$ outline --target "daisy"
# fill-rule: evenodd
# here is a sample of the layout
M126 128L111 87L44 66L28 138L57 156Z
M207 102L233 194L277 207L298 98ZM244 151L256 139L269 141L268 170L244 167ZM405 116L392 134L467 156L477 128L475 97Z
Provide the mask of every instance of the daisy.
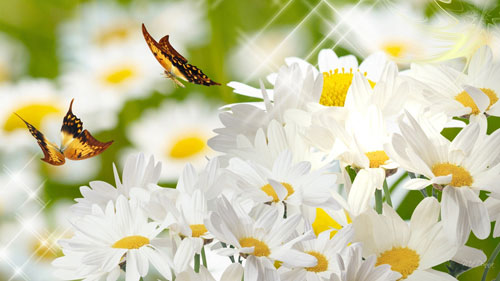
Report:
M244 197L252 199L257 203L270 203L277 204L282 202L290 207L297 208L301 208L302 204L312 207L330 207L338 210L341 206L336 202L332 196L333 188L336 181L336 175L330 171L332 167L326 166L319 170L311 171L311 163L303 161L293 164L293 155L288 151L283 151L276 159L271 170L267 168L257 164L237 158L232 158L229 162L228 170L232 172L239 178L238 185L243 191ZM288 209L292 213L298 210Z
M219 248L219 254L230 255L239 254L246 257L244 277L245 280L280 280L273 263L275 260L280 261L290 266L314 266L318 263L313 256L303 253L292 248L294 244L309 237L310 233L295 235L297 225L302 218L297 214L284 219L278 209L263 205L254 211L255 218L243 212L240 205L235 202L231 203L222 195L217 202L215 210L205 222L207 229L219 240L235 248Z
M486 238L490 232L490 221L486 207L478 195L480 190L494 191L500 176L500 164L495 162L498 155L498 147L500 143L500 130L488 136L477 123L470 124L461 130L451 143L437 131L423 130L422 127L430 127L425 119L420 119L420 125L411 115L406 114L407 122L400 122L401 134L395 134L392 138L392 145L385 145L385 150L390 157L409 172L419 174L426 177L412 179L405 183L404 187L415 190L422 189L429 185L433 185L437 188L442 190L442 215L445 228L450 237L457 237L458 243L462 245L466 242L471 229L480 240Z
M500 73L500 63L494 63L493 56L491 50L488 46L484 46L478 49L471 59L466 73L460 72L453 68L445 65L434 66L432 65L412 65L410 76L422 83L422 88L427 89L426 96L429 104L432 104L431 110L445 112L450 118L465 115L470 115L471 120L478 120L486 122L484 114L498 116L500 115L500 104L497 103L500 93L500 84L497 78Z
M442 222L438 222L440 205L434 197L428 197L419 203L414 211L409 225L404 221L400 217L392 208L385 204L382 215L377 214L372 209L354 219L355 240L363 243L363 256L367 258L372 255L377 256L375 266L386 264L390 265L392 270L398 272L402 275L401 280L457 280L449 275L431 268L451 259L457 250L456 242L444 231Z
M339 266L337 263L337 254L344 250L352 240L354 234L351 227L345 227L334 235L332 239L330 239L330 231L324 231L314 240L303 241L297 244L296 247L305 253L314 256L317 260L317 264L312 267L301 267L287 268L285 264L279 268L281 280L293 281L306 280L326 280L334 273L340 273Z
M92 209L93 213L80 218L73 225L75 233L71 239L60 241L65 255L52 263L58 268L55 275L64 280L82 279L86 278L98 280L103 277L110 281L119 279L122 265L125 269L126 280L130 281L137 280L147 275L150 262L163 277L170 279L171 275L170 269L171 259L158 248L162 245L162 239L156 236L163 230L155 223L149 222L138 203L128 200L123 196L119 196L115 205L111 200L103 210L96 206Z
M468 56L474 51L472 43L479 40L477 29L467 20L459 20L444 13L435 15L430 20L406 3L390 5L382 5L375 7L365 5L345 6L338 9L335 22L325 26L325 33L330 36L343 47L363 57L378 51L382 51L388 55L390 59L401 65L407 65L411 62L438 61Z
M151 110L142 115L142 118L137 121L130 126L127 134L132 143L138 150L155 155L164 165L160 178L162 181L175 181L179 176L186 163L192 163L195 168L203 168L207 162L206 157L210 157L215 154L206 144L208 139L213 135L212 130L217 124L216 116L209 106L203 101L194 99L190 99L180 103L170 101L166 101L156 110ZM156 137L151 138L152 134Z
M101 208L104 209L110 200L114 202L120 196L124 196L128 198L134 197L146 202L149 201L150 193L160 188L156 185L159 179L161 171L161 163L156 161L152 155L146 163L144 153L131 155L128 157L125 163L121 180L115 165L113 163L113 168L116 187L102 181L96 181L90 182L89 186L84 186L80 187L80 191L83 197L75 199L77 203L72 206L72 210L75 214L80 216L91 213L92 205L97 205Z

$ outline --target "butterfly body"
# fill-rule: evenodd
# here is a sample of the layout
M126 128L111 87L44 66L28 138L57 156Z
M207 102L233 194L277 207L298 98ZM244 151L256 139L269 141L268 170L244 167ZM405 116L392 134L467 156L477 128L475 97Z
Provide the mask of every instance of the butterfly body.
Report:
M83 160L98 155L108 148L114 141L103 143L95 139L88 130L83 130L83 124L79 118L72 113L72 108L73 100L72 100L68 111L64 118L62 127L61 128L61 146L59 147L47 140L45 136L37 129L26 121L20 116L16 114L26 125L32 135L37 141L45 156L41 160L53 165L63 165L65 162L65 158L72 160Z
M208 86L215 85L220 85L220 84L210 79L197 67L188 63L186 58L181 55L173 48L169 42L169 35L165 36L158 42L150 35L143 24L142 27L143 34L147 44L155 57L165 70L166 76L174 81L178 85L184 87L180 81L177 78L196 84Z

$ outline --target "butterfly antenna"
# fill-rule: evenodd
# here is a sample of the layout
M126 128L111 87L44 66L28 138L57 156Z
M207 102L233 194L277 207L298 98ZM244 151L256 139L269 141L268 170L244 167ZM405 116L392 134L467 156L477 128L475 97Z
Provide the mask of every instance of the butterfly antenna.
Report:
M74 101L74 98L73 98L70 103L70 104L69 108L68 113L72 113L72 105Z
M14 113L15 115L21 119L24 123L28 124L28 122L26 121L19 115L15 112Z

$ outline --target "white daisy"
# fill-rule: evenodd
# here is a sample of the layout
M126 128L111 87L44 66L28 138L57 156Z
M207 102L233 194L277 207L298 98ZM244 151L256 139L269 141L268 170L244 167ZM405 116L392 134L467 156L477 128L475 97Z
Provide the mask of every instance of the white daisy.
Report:
M156 236L163 230L155 223L149 222L138 203L133 201L129 201L124 196L120 196L114 205L111 200L103 211L97 206L92 209L92 214L79 218L77 223L73 223L75 234L71 239L59 241L63 248L64 256L55 260L53 264L58 268L56 275L65 280L81 279L86 278L98 280L103 277L109 280L116 280L120 277L121 266L124 266L126 279L128 281L138 280L147 275L150 262L159 273L167 279L172 278L169 266L172 262L168 256L158 249L162 244L162 239Z
M390 265L386 264L375 266L376 262L376 255L369 256L365 260L362 256L362 247L360 243L354 243L343 251L341 255L337 255L338 263L340 267L341 274L332 274L329 281L395 281L401 278L401 274L390 270Z
M420 119L421 125L410 115L406 114L408 122L400 122L401 135L396 133L392 138L392 144L385 146L385 150L389 156L407 171L425 176L427 178L417 178L409 180L404 186L409 189L421 189L431 185L443 190L442 199L442 215L445 227L451 237L457 237L459 244L463 245L467 241L471 228L477 238L484 239L490 234L490 221L486 207L478 196L480 190L494 191L500 176L500 164L495 162L499 152L497 148L500 144L500 130L488 136L477 123L468 124L451 143L437 131L431 132L431 130L424 131L422 127L430 127L425 119Z
M325 27L325 33L333 38L342 46L363 57L378 51L383 51L393 60L402 65L407 65L411 62L438 61L468 56L475 50L473 44L479 40L476 24L472 24L463 17L458 19L444 13L435 15L429 20L405 2L400 2L399 4L381 5L374 7L366 5L350 5L339 8L334 23Z
M404 221L400 217L392 208L385 204L383 210L383 215L376 214L372 209L356 218L353 223L355 231L356 240L363 243L363 256L368 257L375 254L377 258L376 265L389 264L392 270L401 273L402 278L398 280L457 280L444 272L435 271L433 267L451 259L458 250L454 240L449 237L443 228L443 224L438 221L440 210L439 202L434 197L428 197L421 202L414 211L409 225Z
M227 169L239 177L238 186L244 192L240 195L251 199L258 203L269 203L277 204L282 202L286 205L290 214L298 211L295 209L290 209L290 207L299 209L304 205L311 207L330 207L338 210L340 206L334 199L332 194L336 181L336 176L331 170L331 166L327 166L311 172L311 163L303 161L293 164L293 155L288 151L283 151L276 159L271 170L265 167L255 163L237 158L232 158Z
M175 181L180 175L182 170L187 163L192 163L195 168L203 168L207 162L206 157L211 158L215 152L210 149L206 144L208 139L213 135L212 129L216 127L218 123L215 114L205 101L193 99L189 99L181 103L171 101L166 101L156 110L147 111L141 118L130 126L127 133L133 145L139 150L156 156L164 165L160 179L166 181Z
M274 260L280 261L289 266L314 266L318 263L313 256L303 253L292 248L294 244L309 237L311 233L296 235L296 228L302 218L297 214L284 219L282 214L277 209L262 205L253 212L255 218L243 212L240 205L235 202L231 203L222 195L217 202L216 209L205 222L207 228L218 240L234 247L218 249L220 254L231 255L239 254L246 257L244 279L252 281L261 280L278 280L279 276L273 264Z
M314 240L303 241L297 244L296 247L305 253L314 256L317 260L317 264L312 267L300 267L288 268L282 265L279 269L280 273L280 280L294 281L309 280L325 280L331 276L334 273L340 274L339 264L337 262L337 254L344 250L352 240L354 234L351 227L345 227L334 235L332 239L330 239L330 231L323 232Z
M500 235L500 193L492 193L488 199L486 199L485 203L488 209L489 217L490 215L491 220L496 222L495 227L493 233L493 237L499 237Z
M74 199L77 203L72 206L72 210L79 216L90 214L94 204L97 204L100 208L104 209L110 200L114 202L120 196L124 196L128 198L134 197L143 201L148 202L150 193L160 188L156 185L159 179L161 171L161 163L155 161L152 155L146 163L144 154L140 154L130 155L125 162L121 181L114 163L113 168L116 187L102 181L96 181L90 182L89 186L83 186L79 188L83 198Z
M482 123L487 121L483 114L498 116L500 115L500 103L497 103L500 93L500 83L497 78L500 73L500 63L494 63L493 56L491 50L488 46L484 46L478 49L471 59L466 73L461 72L451 67L444 65L435 66L431 65L422 65L412 64L411 71L409 75L422 83L422 87L428 91L424 92L432 111L445 112L450 118L458 116L469 115L472 120L482 119Z

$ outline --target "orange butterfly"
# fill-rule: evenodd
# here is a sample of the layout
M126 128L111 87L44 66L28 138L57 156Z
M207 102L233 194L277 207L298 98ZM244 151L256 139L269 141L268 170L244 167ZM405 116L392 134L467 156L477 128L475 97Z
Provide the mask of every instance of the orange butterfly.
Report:
M43 134L16 113L15 113L27 126L30 132L37 141L45 156L41 160L53 165L61 165L65 163L65 158L72 160L83 160L98 155L108 148L114 142L112 141L104 143L97 141L87 130L82 130L83 122L72 113L72 106L74 99L70 103L69 109L63 120L63 124L61 128L61 133L62 139L60 148L48 141Z
M145 40L155 57L165 70L166 76L174 81L178 86L185 87L177 78L193 83L207 86L216 85L220 85L220 84L210 79L197 67L188 63L186 58L181 55L173 48L169 42L169 35L164 36L159 42L155 41L152 36L148 32L144 24L142 24L142 29Z

